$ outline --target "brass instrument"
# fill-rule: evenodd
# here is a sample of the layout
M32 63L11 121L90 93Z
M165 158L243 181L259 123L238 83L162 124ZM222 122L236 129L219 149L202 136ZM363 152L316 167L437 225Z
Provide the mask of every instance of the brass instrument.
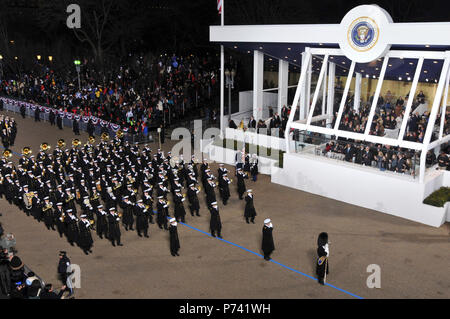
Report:
M81 194L79 190L76 190L76 198L78 201L81 197Z
M72 195L68 195L70 196L66 199L66 203L67 203L72 200L73 200L74 197Z
M28 156L32 153L32 151L30 147L23 147L22 152L23 155Z
M90 220L90 224L93 225L94 224L94 220Z
M48 203L48 205L47 203L43 209L44 212L48 210L53 208L51 203Z
M11 150L7 149L5 149L3 153L3 155L4 157L10 159L8 158L12 157L13 154L12 154Z
M116 137L121 138L122 138L124 134L122 130L120 128L116 133Z
M57 146L60 148L64 148L66 145L65 141L63 140L65 139L59 139L57 143Z
M119 218L121 218L123 214L124 213L120 212L118 214Z
M96 183L96 185L97 191L101 192L102 191L101 184L100 183Z
M89 136L88 143L92 145L95 143L95 137L93 136Z
M62 213L60 218L59 218L61 222L64 222L65 218L65 213Z
M76 147L80 145L81 145L81 141L78 139L73 139L72 141L72 145Z
M52 147L47 143L45 142L40 145L40 150L45 152L46 151L50 149Z
M103 133L102 133L101 137L102 141L106 142L107 141L109 140L109 134L105 132Z

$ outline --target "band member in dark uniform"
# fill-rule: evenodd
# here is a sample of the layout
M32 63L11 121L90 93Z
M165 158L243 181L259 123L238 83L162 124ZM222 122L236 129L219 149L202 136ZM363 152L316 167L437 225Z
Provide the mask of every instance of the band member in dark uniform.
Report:
M78 122L74 117L73 121L72 126L73 124L73 131L75 135L80 135L79 127L79 123Z
M58 112L56 120L57 125L60 130L62 130L63 129L62 124L62 118L60 114L58 113L60 112Z
M48 230L53 229L51 230L55 230L55 228L54 224L55 220L53 212L53 203L50 202L50 200L49 196L45 196L47 197L44 197L44 201L42 204L42 216L44 220L44 222Z
M316 273L318 277L318 280L319 284L324 285L326 281L326 276L329 272L328 255L329 257L328 235L326 232L323 232L319 234L318 240L318 244L317 253L318 255L316 267Z
M253 154L250 160L250 171L253 181L256 182L258 173L258 159L256 154Z
M231 180L228 178L227 173L223 173L221 177L219 177L219 192L222 199L224 205L227 205L227 202L230 197L229 184L231 184Z
M153 199L151 195L152 189L150 188L148 188L144 190L142 199L146 209L148 210L148 218L150 223L153 224L154 224L153 217Z
M175 195L173 196L174 200L175 209L174 214L175 217L178 222L180 221L184 223L185 221L185 216L186 214L183 202L185 201L185 199L181 193L181 191L180 189L176 189L175 191Z
M245 198L246 203L245 207L244 216L246 220L247 223L249 223L249 218L251 222L254 223L255 216L257 215L254 206L252 190L250 188L248 191L247 189L247 194Z
M126 231L131 230L135 230L133 229L134 217L133 215L134 211L134 204L129 200L129 196L128 195L123 197L123 201L121 205L123 209L123 215L122 219L123 227L124 225Z
M211 236L215 238L217 234L217 237L222 238L221 235L221 230L222 226L219 212L217 202L213 202L211 205L210 212L211 213L210 226Z
M158 196L157 211L157 223L160 229L163 229L163 225L165 230L169 229L168 228L167 224L168 210L168 203L164 200L163 196Z
M56 205L56 208L54 212L54 215L56 227L60 237L62 238L65 233L65 225L64 221L65 217L65 213L63 209L63 204L62 202L58 202Z
M178 236L177 227L177 223L175 218L171 218L170 221L169 231L170 237L170 248L172 256L179 256L178 252L180 248L179 238Z
M51 110L50 109L49 117L49 121L51 126L55 125L55 113Z
M246 179L248 178L247 174L244 173L241 168L238 168L237 171L237 190L239 197L240 201L241 200L243 199L243 195L245 192L246 188L244 179Z
M69 210L66 210L67 215L64 220L66 232L67 239L70 245L74 246L74 243L78 241L78 236L79 232L78 225L78 220L73 213L72 209L67 209Z
M107 236L107 231L108 225L107 212L103 210L103 205L99 205L98 204L96 213L97 217L96 226L96 232L98 236L102 239L103 239L103 234L106 238Z
M190 205L189 206L190 211L192 216L194 216L194 211L198 217L199 215L200 217L199 210L199 205L198 194L200 191L195 186L195 184L190 184L189 187L188 191L187 189L187 194Z
M80 216L80 220L78 224L79 230L79 234L78 243L80 247L87 256L89 252L92 253L91 249L93 244L93 241L90 229L91 228L91 224L86 215L85 216L84 214Z
M272 259L271 258L270 256L273 251L274 250L275 250L272 231L273 233L273 226L270 219L265 219L263 228L262 233L262 250L264 254L264 259L268 261Z
M148 238L148 230L149 226L147 214L151 213L148 211L143 203L143 199L137 201L137 205L134 207L135 211L136 219L136 229L139 237L142 237L141 232L143 232L144 236L144 237Z
M216 198L215 189L216 185L212 178L208 178L208 181L205 183L206 201L208 209L211 207L211 203L214 202L216 202Z
M26 110L26 108L24 104L22 104L20 108L20 113L23 119L25 118Z
M121 234L119 225L120 219L119 215L116 212L114 207L109 208L110 213L108 216L108 236L111 241L113 246L117 246L115 245L116 241L118 246L123 246L123 245L120 241Z

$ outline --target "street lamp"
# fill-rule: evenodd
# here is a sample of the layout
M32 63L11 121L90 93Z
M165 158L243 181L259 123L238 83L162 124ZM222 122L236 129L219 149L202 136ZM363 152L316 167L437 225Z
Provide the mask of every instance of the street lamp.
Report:
M234 87L234 78L236 74L236 72L234 68L230 70L228 69L227 68L224 72L226 79L226 88L228 88L228 120L231 120L231 89L235 88Z
M81 64L80 60L74 60L74 63L76 67L77 75L78 73L78 79L79 89L81 92L80 76L80 64Z
M48 59L51 63L53 59L53 57L52 56L48 56Z
M41 60L41 55L37 55L37 60Z

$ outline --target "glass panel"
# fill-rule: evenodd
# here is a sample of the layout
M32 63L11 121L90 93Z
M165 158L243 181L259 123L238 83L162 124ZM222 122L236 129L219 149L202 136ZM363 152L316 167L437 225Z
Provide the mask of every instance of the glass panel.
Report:
M279 60L266 55L264 55L264 65L263 86L263 90L268 89L277 88L278 86L278 78L279 64Z
M400 131L403 119L405 116L405 109L407 105L412 84L418 63L418 59L410 59L390 58L388 64L377 104L376 110L369 134L393 139L397 139ZM404 140L413 141L417 141L417 136L407 133ZM414 110L417 106L414 102L411 109Z

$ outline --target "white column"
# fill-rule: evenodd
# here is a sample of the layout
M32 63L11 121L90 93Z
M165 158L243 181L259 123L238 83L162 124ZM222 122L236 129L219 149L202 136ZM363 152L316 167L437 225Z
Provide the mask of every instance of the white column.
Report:
M300 120L306 118L305 112L306 108L306 87L307 79L305 79L305 80L300 88L300 101L299 118ZM306 55L307 53L305 48L305 52L302 53L302 57L301 72L302 72L306 65L305 61Z
M278 114L281 114L281 110L284 105L287 105L288 87L288 80L289 64L287 61L279 59L279 63L278 82Z
M257 121L262 118L263 102L263 85L264 63L264 54L258 50L254 50L254 57L253 80L253 115L255 120Z
M325 114L332 115L333 115L334 103L335 83L335 70L336 64L331 62L329 63L328 82L327 105L327 113ZM332 119L330 118L331 119L327 119L327 127L331 127Z
M444 97L442 106L441 117L440 127L439 134L439 140L442 139L443 135L445 120L447 105L448 96L450 77L450 72L448 72L446 80Z
M223 138L225 132L224 117L224 85L225 87L224 78L224 47L225 46L221 45L221 52L220 73L220 86L221 84L220 91L220 130L222 135L220 136ZM222 12L222 18L223 16L223 10Z
M357 113L360 107L361 93L362 73L356 73L355 82L354 104L354 109Z
M308 65L307 81L305 89L306 90L305 95L306 95L305 108L305 118L307 118L309 114L309 110L311 105L311 90L312 70L312 66L313 62L311 59L311 63Z
M328 61L327 61L324 67L325 67L325 75L323 79L322 88L322 110L321 114L324 115L326 114L326 102L327 84L327 79L328 65Z

